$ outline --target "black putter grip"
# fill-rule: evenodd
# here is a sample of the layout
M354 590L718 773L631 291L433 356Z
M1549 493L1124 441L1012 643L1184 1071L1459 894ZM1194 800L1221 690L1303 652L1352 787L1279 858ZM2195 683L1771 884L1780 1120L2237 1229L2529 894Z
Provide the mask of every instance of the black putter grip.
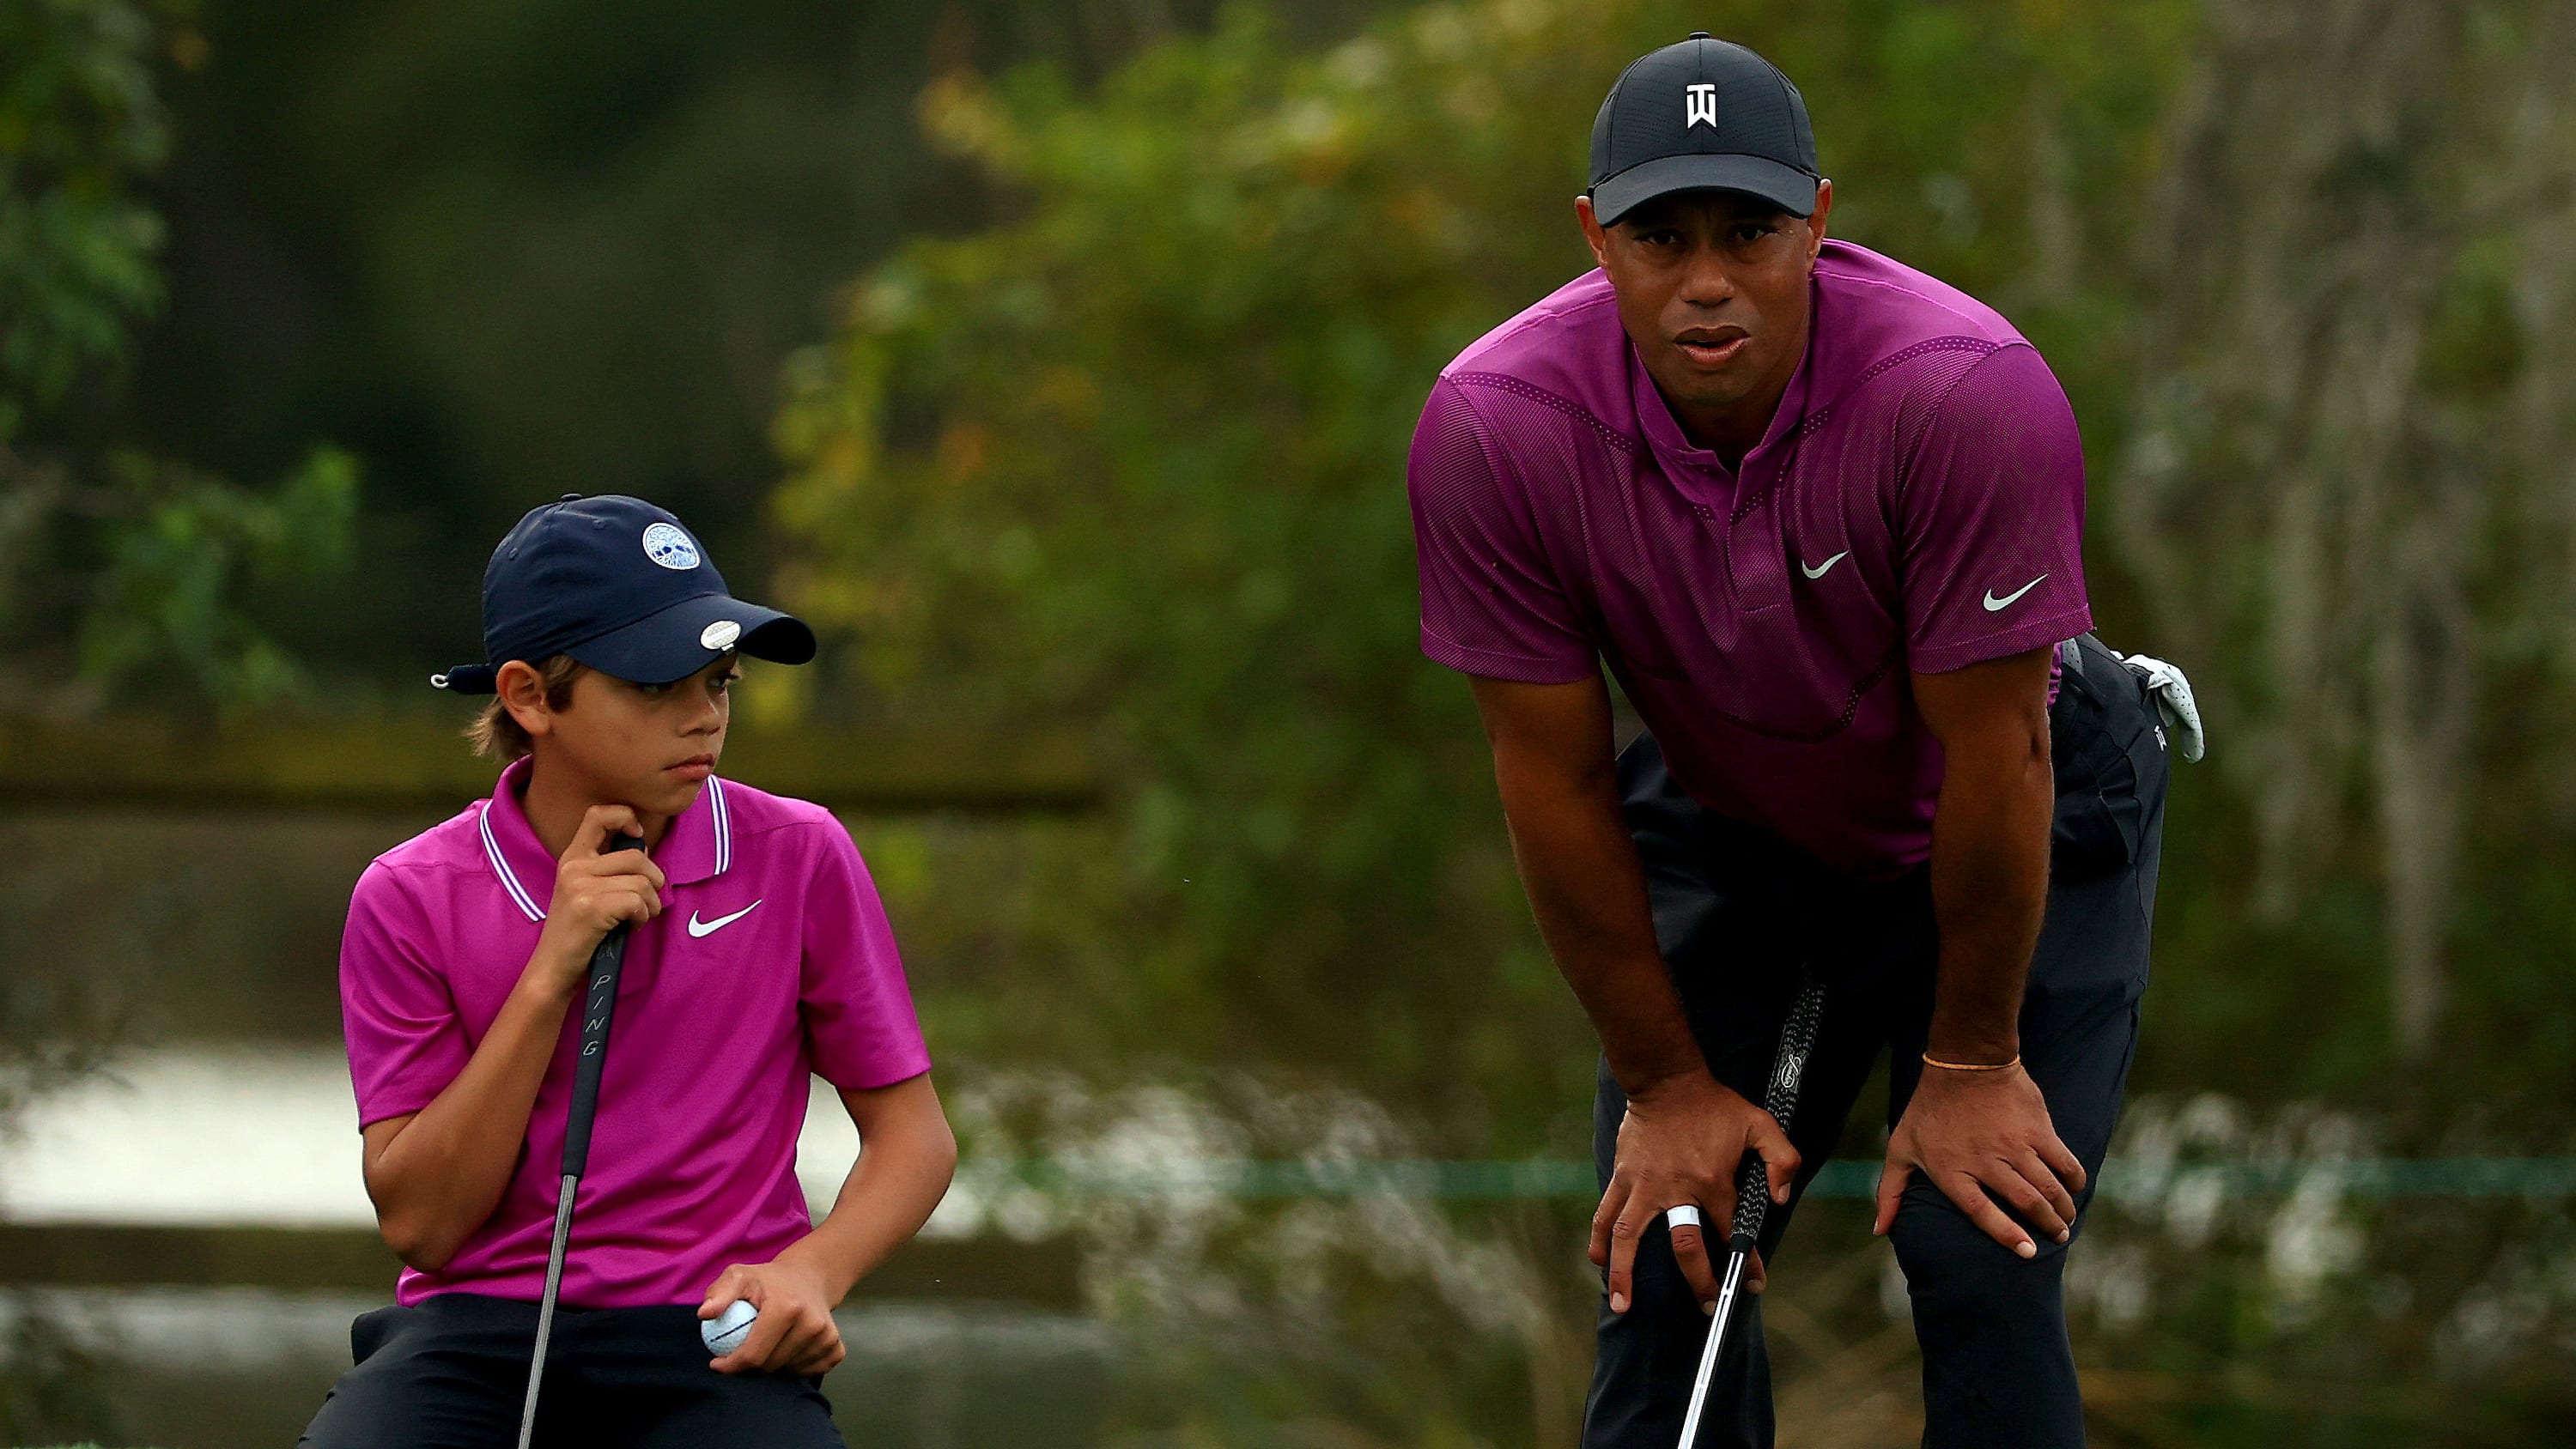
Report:
M581 1031L581 1048L568 1118L562 1166L563 1176L578 1178L584 1173L629 926L623 921L610 930L594 950L586 980ZM602 854L641 848L644 843L638 836L618 835L607 841Z
M1784 1024L1773 1071L1765 1091L1763 1106L1787 1132L1793 1117L1805 1067L1814 1047L1823 1010L1824 990L1819 982L1804 983ZM1731 1227L1730 1246L1749 1250L1760 1238L1770 1205L1766 1166L1758 1153L1748 1152L1738 1172L1736 1206Z
M1765 1163L1758 1153L1747 1152L1736 1183L1737 1199L1730 1238L1730 1248L1750 1249L1757 1243L1763 1229L1770 1203Z

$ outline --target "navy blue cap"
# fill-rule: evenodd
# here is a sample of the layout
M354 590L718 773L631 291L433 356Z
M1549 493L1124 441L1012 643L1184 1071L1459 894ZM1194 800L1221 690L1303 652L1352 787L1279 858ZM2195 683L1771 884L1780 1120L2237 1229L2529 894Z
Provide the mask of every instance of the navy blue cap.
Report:
M1680 191L1719 190L1748 193L1799 217L1812 215L1820 177L1811 125L1800 93L1779 70L1750 49L1694 31L1692 37L1639 58L1615 82L1597 114L1591 138L1588 190L1598 222L1607 227L1647 200Z
M675 683L713 664L728 650L783 664L805 664L817 651L810 627L792 616L733 598L699 541L670 512L625 495L568 496L528 512L498 544L487 566L481 599L486 663L459 666L432 677L432 684L459 694L492 694L499 666L514 659L534 664L560 654L618 679L647 684Z

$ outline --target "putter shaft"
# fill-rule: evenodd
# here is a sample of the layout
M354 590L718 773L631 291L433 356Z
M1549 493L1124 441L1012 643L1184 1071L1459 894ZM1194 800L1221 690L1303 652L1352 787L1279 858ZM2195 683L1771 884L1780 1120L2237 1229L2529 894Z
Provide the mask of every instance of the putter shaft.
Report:
M1742 1280L1753 1245L1740 1239L1731 1244L1726 1267L1697 1370L1680 1442L1685 1447L1696 1443L1707 1394L1722 1349L1726 1328L1738 1298Z
M518 1449L530 1449L538 1395L567 1248L573 1201L579 1179L568 1175L562 1179L531 1363L530 1379L524 1404Z

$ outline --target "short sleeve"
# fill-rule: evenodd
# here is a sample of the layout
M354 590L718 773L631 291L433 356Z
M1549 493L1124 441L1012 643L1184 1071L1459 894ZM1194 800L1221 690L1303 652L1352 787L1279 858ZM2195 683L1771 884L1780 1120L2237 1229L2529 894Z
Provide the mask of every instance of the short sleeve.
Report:
M806 899L799 996L805 1041L812 1070L837 1087L854 1090L887 1086L927 1072L930 1062L891 928L870 875L846 830L828 816L818 831L821 839Z
M2018 342L1991 353L1960 378L1935 412L1909 462L1899 503L1908 666L1918 673L1946 672L2076 637L2092 624L2080 556L2085 492L2081 444L2071 405L2036 350Z
M1566 683L1597 673L1596 652L1546 557L1525 496L1497 460L1486 424L1454 382L1444 377L1435 385L1418 424L1408 459L1408 482L1416 539L1421 599L1421 637L1424 653L1437 662L1470 675L1534 683Z
M461 1073L473 1050L446 979L428 955L433 941L425 911L400 873L378 862L363 873L355 889L340 949L340 987L345 1040L361 1127L422 1110Z

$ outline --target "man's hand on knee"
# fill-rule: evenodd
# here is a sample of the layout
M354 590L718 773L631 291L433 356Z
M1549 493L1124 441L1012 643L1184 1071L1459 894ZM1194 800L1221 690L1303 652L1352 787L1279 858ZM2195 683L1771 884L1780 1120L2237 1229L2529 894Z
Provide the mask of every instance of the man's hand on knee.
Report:
M1968 1072L1928 1067L1892 1137L1877 1194L1876 1234L1885 1235L1892 1228L1909 1174L1919 1171L1998 1243L2027 1259L2037 1252L2031 1234L2002 1209L2007 1206L2056 1242L2068 1242L2076 1216L2073 1193L2085 1187L2086 1170L2055 1132L2041 1092L2019 1065L2000 1070Z
M1619 1133L1612 1179L1592 1220L1589 1258L1607 1271L1611 1311L1624 1314L1633 1301L1633 1269L1637 1248L1648 1227L1672 1207L1686 1204L1702 1208L1707 1225L1673 1227L1671 1237L1676 1263L1705 1309L1715 1301L1719 1286L1707 1243L1710 1232L1723 1239L1735 1209L1734 1176L1746 1150L1758 1152L1765 1165L1774 1202L1785 1202L1800 1159L1771 1114L1702 1073L1691 1073L1633 1093ZM1759 1292L1764 1278L1758 1253L1748 1265L1749 1287Z

